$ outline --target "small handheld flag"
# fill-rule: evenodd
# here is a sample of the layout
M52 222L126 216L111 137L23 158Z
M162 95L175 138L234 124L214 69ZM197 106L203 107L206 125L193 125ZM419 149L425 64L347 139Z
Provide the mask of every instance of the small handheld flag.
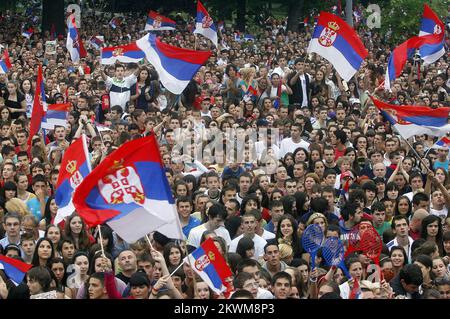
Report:
M87 53L84 47L82 39L81 39L75 24L75 16L72 14L69 19L68 26L68 32L66 44L67 49L70 54L72 62L78 62L82 57L86 57Z
M147 18L146 25L144 30L147 31L170 30L175 30L176 26L176 22L154 11L150 11Z
M201 34L211 40L217 48L218 43L217 30L213 20L209 14L206 9L199 0L197 0L197 8L196 23L196 27L193 33Z
M32 140L33 136L37 134L41 127L42 118L43 118L45 114L45 110L47 106L42 73L42 65L39 65L37 78L36 89L33 102L32 115L30 123L30 132L28 141L28 145L31 145Z
M85 135L83 134L82 136L69 146L69 147L65 152L62 160L57 183L56 186L55 201L58 207L58 210L54 222L57 226L66 217L71 215L75 210L72 200L73 193L83 180L91 171L91 167L88 148Z
M121 25L121 19L118 17L113 17L110 22L111 23L109 23L112 28L115 29L119 26Z
M450 138L446 136L444 136L436 142L431 148L438 149L443 149L447 150L450 149Z
M45 129L49 129L50 130L55 128L55 126L60 126L67 127L67 117L71 104L69 103L64 103L62 104L52 104L48 105L48 108L42 120L41 127Z
M224 258L220 253L215 245L214 241L210 238L205 241L193 252L185 258L185 262L193 266L193 270L202 278L215 293L219 294L227 290L225 280L233 275Z
M0 74L5 74L10 70L12 66L7 49L5 49L3 53L2 58L0 61Z

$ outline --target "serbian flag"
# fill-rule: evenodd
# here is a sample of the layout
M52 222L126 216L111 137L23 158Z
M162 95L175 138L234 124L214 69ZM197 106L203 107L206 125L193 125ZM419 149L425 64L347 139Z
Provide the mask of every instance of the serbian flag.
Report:
M137 46L135 42L129 44L120 46L110 47L103 48L101 54L101 63L108 65L113 64L118 61L125 63L137 63L141 61L145 57L145 53Z
M72 14L69 19L70 21L68 24L68 32L66 44L67 49L70 54L72 62L77 62L79 61L81 57L86 57L87 53L85 49L75 24L75 16Z
M354 282L353 287L351 290L349 295L349 299L359 299L361 295L361 290L359 282L356 278L354 278Z
M225 21L219 21L218 24L218 30L223 33L225 31L224 22Z
M144 30L146 31L161 30L175 30L176 26L176 22L166 17L161 15L157 12L153 11L150 11L147 18L146 25Z
M385 78L385 83L384 85L386 90L389 90L393 81L400 75L408 59L412 57L418 48L419 50L428 46L435 46L441 42L441 37L436 34L431 34L433 35L417 36L413 37L407 40L395 48L392 52L389 58Z
M42 120L41 127L45 129L53 129L57 126L61 126L66 127L67 125L67 117L71 104L69 103L65 103L61 104L52 104L48 105L48 108L46 113Z
M444 46L445 42L445 26L432 9L426 4L424 4L424 11L422 16L420 29L419 36L432 35L437 35L442 40L433 44L426 44L422 46L419 50L422 60L424 60L424 65L430 64L436 61L445 54L445 50Z
M197 0L197 7L196 24L196 28L193 33L203 34L202 35L210 39L214 44L217 47L218 44L217 29L212 18L211 18L206 9L199 0Z
M449 115L450 109L449 107L442 107L434 109L426 106L417 106L405 105L399 106L385 103L372 97L373 102L383 115L397 130L405 139L415 135L425 134L435 136L443 136L450 131L450 124L447 123Z
M33 28L30 27L28 28L27 29L22 31L22 36L23 36L28 39L31 38L32 35L34 31Z
M192 266L194 271L202 278L215 293L219 294L227 290L225 279L232 276L232 273L224 258L220 253L215 245L214 241L210 238L208 238L194 251L184 259L184 262Z
M86 135L82 134L81 137L71 144L64 153L64 155L60 167L58 179L56 186L55 199L58 209L54 222L55 225L59 224L66 217L70 216L75 210L72 200L73 193L77 187L91 171L91 165L89 157L89 153L86 139Z
M36 89L34 96L33 104L32 113L30 124L30 132L28 141L28 145L31 145L32 139L34 135L38 134L41 127L42 120L45 115L45 110L47 107L46 98L42 73L42 65L39 65L37 78Z
M121 25L121 19L118 17L113 17L110 22L111 23L109 23L112 28L115 29L119 26Z
M308 52L315 52L329 61L334 67L339 74L345 81L349 81L354 75L360 67L363 61L369 53L355 31L343 20L338 16L325 12L321 12L311 40L308 47Z
M436 142L431 148L439 149L443 149L447 150L450 149L450 138L446 136L444 136Z
M26 274L33 266L33 265L28 264L19 260L2 255L0 255L0 269L3 269L6 275L16 286L20 284L23 280Z
M148 34L136 41L137 46L144 52L147 59L154 67L159 74L160 80L166 89L175 94L181 94L199 69L211 56L211 51L198 51L175 47L162 42L153 34Z
M93 36L90 38L90 42L92 46L98 50L99 50L103 47L104 41L104 36Z
M183 239L183 234L172 193L161 159L155 134L149 136L133 140L124 144L107 157L84 178L80 185L76 188L73 199L74 206L80 215L89 226L93 227L106 222L121 238L130 243L135 241L156 230L170 238Z
M3 53L2 59L0 61L0 74L5 74L10 70L12 66L9 56L8 51L5 49Z

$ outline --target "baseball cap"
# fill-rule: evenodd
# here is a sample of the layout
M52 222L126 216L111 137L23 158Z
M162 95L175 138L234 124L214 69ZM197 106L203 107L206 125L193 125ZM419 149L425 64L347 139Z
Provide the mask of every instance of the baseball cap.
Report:
M341 181L342 180L347 177L349 177L353 179L355 179L352 173L353 172L347 171L343 173L342 173L340 177Z

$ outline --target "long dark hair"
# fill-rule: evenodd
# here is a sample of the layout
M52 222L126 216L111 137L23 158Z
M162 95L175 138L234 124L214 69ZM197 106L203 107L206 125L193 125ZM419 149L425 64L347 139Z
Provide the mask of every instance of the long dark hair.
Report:
M51 253L49 258L47 259L46 264L47 268L49 266L50 262L55 256L55 249L50 239L43 237L38 240L36 244L35 249L32 260L32 265L36 267L41 265L40 264L39 257L38 253L39 247L42 242L46 241L50 244L51 248Z
M45 207L44 216L46 223L46 225L50 225L51 223L52 215L51 217L50 205L52 200L55 199L55 195L53 193L47 200Z
M438 226L438 232L435 240L439 250L440 255L442 256L444 250L443 249L443 232L441 219L439 216L433 215L428 215L422 220L421 227L421 238L428 240L427 226L434 222L437 222Z
M291 246L293 250L293 257L296 258L300 258L302 250L301 245L300 247L300 242L297 231L298 227L298 223L297 222L292 215L288 214L286 214L282 216L278 222L277 226L276 235L276 239L278 243L282 240L283 236L281 232L281 225L284 220L289 220L291 223L293 231L292 235L292 239Z
M65 224L64 231L64 237L68 238L72 240L74 244L76 249L79 250L87 251L90 245L89 237L84 220L80 217L78 213L74 212L73 214L68 217L68 219ZM77 242L74 237L71 230L70 225L71 221L76 217L79 217L82 223L82 229L81 231Z

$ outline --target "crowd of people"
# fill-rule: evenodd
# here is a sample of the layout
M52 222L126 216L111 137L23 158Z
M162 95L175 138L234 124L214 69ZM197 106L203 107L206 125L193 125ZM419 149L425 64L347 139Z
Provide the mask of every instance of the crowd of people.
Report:
M22 282L14 283L0 269L0 299L126 299L213 299L228 298L267 299L354 299L354 285L359 284L359 299L384 299L403 298L450 299L450 186L448 149L433 149L436 137L418 134L407 143L382 116L369 98L371 94L392 104L429 106L434 108L450 106L450 67L447 53L434 64L424 66L415 60L409 61L389 92L381 87L391 47L379 32L360 23L356 28L370 55L349 83L342 80L327 60L306 52L314 25L304 25L298 33L286 30L286 19L268 19L252 40L240 39L229 25L220 32L220 46L216 49L209 40L193 33L194 23L177 17L177 31L158 31L162 41L179 47L212 51L213 55L198 72L180 96L173 95L160 84L157 73L149 63L101 65L100 52L89 43L91 36L102 35L108 47L134 42L143 35L146 14L132 13L115 30L108 24L110 17L97 13L83 14L80 31L89 54L78 63L72 62L65 46L66 34L58 37L55 55L46 52L46 41L51 40L51 34L35 32L29 39L21 35L22 23L28 18L13 12L2 13L0 24L0 44L7 48L13 65L7 74L0 74L0 137L1 145L0 216L0 253L32 265ZM172 189L185 241L173 240L158 232L151 233L151 247L144 238L134 243L126 243L107 224L101 225L101 238L96 229L89 229L76 211L61 224L52 224L59 208L55 202L55 191L63 152L83 133L88 136L90 159L93 167L125 142L156 133L167 178ZM344 259L351 278L346 277L341 268L327 265L319 249L314 268L301 240L304 230L311 224L319 225L326 237L336 236L345 239L345 234L360 223L370 223L384 240L377 277L373 271L373 261L357 250ZM182 259L211 237L233 273L225 284L230 290L217 295ZM32 145L27 144L39 63L43 65L47 103L72 103L67 125L32 137ZM344 185L350 186L346 193L342 192Z

